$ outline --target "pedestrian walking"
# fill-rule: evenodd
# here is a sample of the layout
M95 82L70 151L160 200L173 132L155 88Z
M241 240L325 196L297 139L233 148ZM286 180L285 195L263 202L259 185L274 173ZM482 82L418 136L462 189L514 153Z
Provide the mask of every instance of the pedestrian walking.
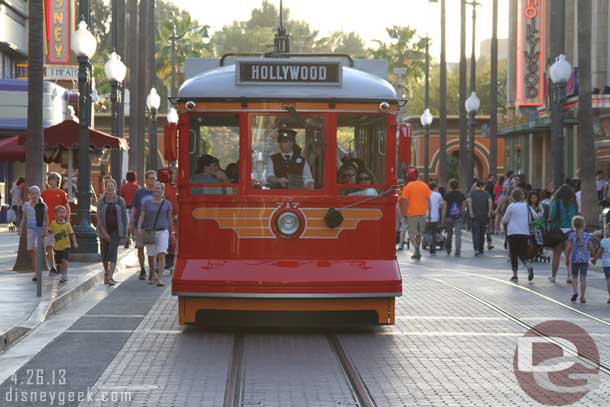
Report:
M153 193L153 188L157 179L157 174L155 170L150 170L145 173L145 184L143 188L138 189L131 202L131 209L129 217L128 235L136 231L137 223L141 213L141 209L144 202L152 197ZM137 250L140 269L139 279L143 281L146 277L145 262L144 244L142 240L142 236L135 233L135 243ZM154 264L149 264L150 270L149 281L154 281L154 276L153 272L155 267Z
M10 196L11 200L10 204L15 214L15 219L14 223L16 226L20 226L21 222L23 199L24 194L25 178L23 177L19 177L12 186L10 190Z
M121 186L120 191L120 195L125 201L127 209L127 213L128 221L129 222L130 213L131 209L131 204L135 195L139 188L137 181L137 173L134 171L128 171L125 178L126 182ZM126 234L125 248L129 248L130 242L130 235Z
M425 230L426 221L430 205L430 200L431 192L427 184L418 179L417 169L412 168L408 173L408 184L402 189L402 204L406 207L407 225L410 241L413 245L414 249L414 253L411 258L417 260L421 259L420 245L422 241L422 237Z
M50 172L47 177L47 188L42 192L41 197L47 206L48 210L49 224L53 222L55 218L55 208L58 206L63 206L66 210L66 219L70 219L71 214L69 206L68 199L66 192L60 188L61 182L61 175L56 172ZM54 257L54 240L53 235L47 234L45 241L46 257L49 268L49 275L54 275L59 274L58 270L60 262L57 262Z
M177 185L178 178L177 169L172 168L170 172L170 182L164 185L165 191L165 198L169 201L172 206L172 221L177 234L178 220L178 183ZM168 253L166 257L166 263L165 268L170 269L173 267L177 250L177 239L169 242Z
M451 179L448 184L449 190L444 197L441 213L441 226L446 228L446 250L448 255L451 254L452 248L452 238L455 233L455 256L460 258L461 252L461 241L462 219L466 198L464 194L458 190L459 182L455 179Z
M70 222L67 218L67 209L61 205L57 205L54 210L55 219L49 224L49 233L54 239L54 246L53 246L55 262L57 263L58 269L61 275L59 283L64 283L68 281L67 275L69 266L69 255L72 248L78 248L77 240Z
M146 250L151 268L150 273L153 274L152 266L156 260L157 267L154 280L149 281L149 284L155 284L160 287L164 285L161 280L165 264L165 259L168 249L169 241L175 240L175 232L173 228L172 215L172 206L167 200L163 198L164 188L163 183L157 182L153 188L153 197L144 202L142 208L138 221L138 232L146 246Z
M438 185L434 182L432 182L428 185L431 191L430 202L427 219L426 229L427 239L429 242L429 248L430 254L436 254L436 245L438 241L438 236L440 232L441 214L441 210L443 198L438 191Z
M575 216L572 220L572 227L573 231L569 234L567 241L567 255L571 262L572 267L571 271L572 275L572 282L573 294L571 298L572 303L576 301L578 297L578 282L580 279L580 303L586 303L586 299L585 295L586 289L586 279L589 261L595 254L595 249L593 244L592 235L585 230L585 219L581 216Z
M565 242L568 234L571 230L571 222L573 218L578 212L578 208L575 195L571 187L564 183L556 192L552 200L550 210L549 221L551 225L547 235L552 234L558 237L554 242L549 242L547 237L545 244L551 247L553 251L552 264L552 272L549 281L555 283L562 252L565 256L565 261L567 276L566 283L571 285L571 262L567 254L567 245ZM557 232L559 230L564 234L562 235Z
M475 190L473 190L467 200L467 201L472 229L472 234L475 256L479 256L484 254L484 248L488 221L491 217L492 207L492 200L489 194L485 189L485 184L481 181L477 181Z
M100 241L100 249L105 275L104 280L104 284L112 286L117 283L113 278L116 267L119 246L126 236L126 230L128 222L127 217L127 210L125 200L117 194L117 185L114 179L110 178L105 180L105 190L103 196L98 200L97 207L98 220L97 225L97 230Z
M502 218L504 214L507 204L508 199L505 199L503 193L504 176L500 176L494 188L493 212L494 216L493 225L494 223L493 233L498 234L502 234Z
M602 258L602 265L606 280L609 298L607 302L610 305L610 223L607 223L604 229L604 238L601 240L599 248L594 259Z
M38 250L45 250L39 246L39 237L42 233L43 244L48 232L48 207L41 199L41 189L37 186L31 186L29 189L29 201L24 203L22 207L22 214L21 223L19 229L19 233L26 233L27 243L27 250L30 254L32 261L32 266L33 276L32 281L37 282ZM43 204L43 223L40 229L37 224L35 206L39 202Z
M503 218L503 222L506 226L508 238L508 245L510 253L511 266L513 275L509 281L518 282L518 264L520 260L526 268L528 272L528 281L532 281L534 276L534 271L528 259L528 246L530 235L530 213L528 205L524 200L524 193L519 187L512 191L511 197L513 202L508 205L506 212Z
M596 173L596 184L597 200L600 201L604 199L604 190L606 185L606 181L604 177L603 171L599 170Z

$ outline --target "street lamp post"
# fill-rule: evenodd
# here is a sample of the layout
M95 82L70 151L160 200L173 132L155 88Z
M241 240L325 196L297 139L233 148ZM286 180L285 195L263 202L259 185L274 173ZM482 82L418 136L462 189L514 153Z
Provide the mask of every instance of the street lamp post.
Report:
M90 212L91 200L90 188L91 184L91 165L89 153L89 127L91 119L90 115L92 71L91 59L95 53L97 45L95 37L89 30L83 18L78 25L78 29L72 34L72 50L77 56L79 64L79 116L80 123L78 181L78 200L76 213L77 221L74 229L79 242L79 247L74 251L84 255L96 255L98 251L97 238L95 230L91 224L91 216Z
M171 45L171 59L172 63L171 78L171 96L177 96L176 75L177 59L176 45L176 41L181 39L187 34L192 31L200 29L202 33L202 42L206 45L210 43L210 38L208 30L209 26L208 25L191 27L182 33L178 35L176 32L176 26L177 25L173 24L172 31L172 36L170 37Z
M110 56L104 67L105 74L111 85L111 111L112 127L111 134L116 137L121 137L119 126L119 110L122 105L122 81L124 80L126 73L126 67L117 53L113 51ZM122 151L112 151L112 168L111 170L113 178L120 184L122 177L121 158Z
M475 116L478 111L480 107L480 99L477 97L476 92L473 91L469 97L465 102L465 109L468 114L469 135L468 156L469 158L467 175L471 177L466 179L464 184L468 190L474 176L474 164L475 142L475 127L476 125Z
M429 161L430 139L430 126L433 121L433 117L429 109L430 108L426 108L422 114L420 118L421 123L424 127L425 131L424 140L424 182L429 183Z
M563 183L564 138L563 133L563 107L565 99L565 86L571 74L571 67L564 54L560 54L551 66L549 70L549 75L553 85L552 100L551 125L552 133L552 177L555 190Z
M479 109L480 103L479 99L476 96L476 44L476 9L481 3L475 0L465 3L472 6L472 33L470 71L470 90L471 94L470 98L475 97L478 102L476 109L471 113L466 106L466 110L468 115L469 134L468 145L468 151L466 173L464 184L466 186L470 185L474 177L475 149L475 143L474 128L476 124L474 121L474 117ZM471 107L475 104L472 100Z
M150 169L157 170L158 166L157 161L157 153L158 149L157 144L157 134L156 117L157 111L160 105L160 97L157 92L153 86L150 91L150 92L146 99L146 104L149 110L150 114Z

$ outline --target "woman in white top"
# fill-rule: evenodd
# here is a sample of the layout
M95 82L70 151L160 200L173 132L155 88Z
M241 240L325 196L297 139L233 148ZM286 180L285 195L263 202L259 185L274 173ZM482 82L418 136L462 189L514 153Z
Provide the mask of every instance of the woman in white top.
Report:
M528 245L530 234L530 210L528 205L524 200L524 191L518 188L512 191L511 197L513 202L509 204L503 218L503 222L507 231L509 248L513 275L510 281L517 282L518 260L520 260L528 270L528 281L532 281L534 275L532 267L527 258Z

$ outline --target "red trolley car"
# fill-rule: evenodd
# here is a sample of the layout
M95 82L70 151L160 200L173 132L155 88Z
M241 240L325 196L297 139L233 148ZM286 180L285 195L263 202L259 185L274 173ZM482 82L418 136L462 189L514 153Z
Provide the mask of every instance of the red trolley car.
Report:
M395 254L396 163L398 98L393 87L381 78L353 68L350 57L275 55L236 59L233 65L225 66L223 57L220 67L188 80L183 84L175 101L179 114L179 123L166 131L166 148L170 159L178 159L179 213L178 254L172 281L172 293L179 298L179 324L194 323L198 312L207 310L262 311L374 311L379 324L394 324L394 299L402 293L401 277Z

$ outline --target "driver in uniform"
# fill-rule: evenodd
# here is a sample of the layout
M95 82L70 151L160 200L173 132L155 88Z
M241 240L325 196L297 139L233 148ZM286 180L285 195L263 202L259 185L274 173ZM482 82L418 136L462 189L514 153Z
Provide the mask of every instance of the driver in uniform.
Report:
M305 159L301 154L301 148L295 144L296 131L289 129L279 129L277 139L279 148L279 152L270 156L267 162L267 180L272 189L313 189L314 185L314 180L312 176L310 167Z

